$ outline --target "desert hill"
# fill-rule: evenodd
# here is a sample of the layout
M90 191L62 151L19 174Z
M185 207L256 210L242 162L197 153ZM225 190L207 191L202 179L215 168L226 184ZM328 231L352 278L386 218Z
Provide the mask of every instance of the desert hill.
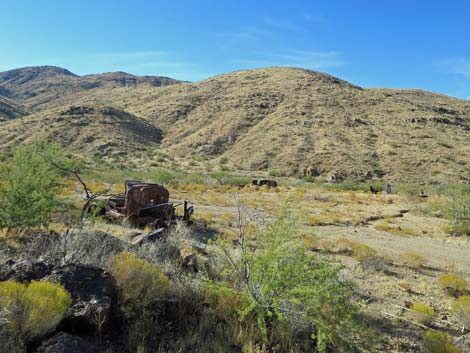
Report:
M109 89L115 87L130 86L134 87L142 85L152 87L159 87L180 82L166 77L150 76L136 76L121 72L79 76L65 69L52 66L40 66L16 69L0 73L0 95L4 96L31 108L38 110L57 106L61 104L62 100L67 101L67 97L75 99L82 94L91 90L103 88Z
M24 119L16 119L3 126L3 131L0 135L0 145L12 145L33 140L38 138L57 142L73 151L79 151L82 155L90 157L95 156L111 155L115 157L126 155L128 151L141 151L149 147L156 147L162 137L161 131L153 125L126 112L110 107L103 107L83 106L81 107L70 107L64 110L56 109L31 115Z
M351 177L357 179L380 178L392 181L423 182L470 182L470 101L460 100L443 95L417 90L365 89L326 74L298 68L275 67L263 69L240 71L217 76L201 82L160 85L150 82L145 78L136 78L136 84L115 80L116 76L128 74L111 74L110 82L103 83L103 75L86 76L79 78L67 73L46 80L53 89L62 89L65 81L83 82L99 78L101 83L96 87L73 94L75 86L55 100L49 88L43 91L38 83L36 97L16 96L16 101L42 111L24 119L36 126L46 125L46 118L55 120L58 127L55 135L60 141L73 120L63 119L57 122L56 110L66 111L71 106L91 106L112 107L133 117L132 121L161 131L161 139L152 139L152 145L159 143L159 148L169 154L188 160L205 160L213 164L224 164L224 168L235 170L264 170L285 175L300 173L307 167L323 179L335 175L339 178ZM16 122L7 122L0 133L0 143L11 142ZM123 152L130 152L135 144L148 145L146 138L136 138L132 145L122 144ZM89 148L79 142L70 146L77 151ZM13 91L13 86L5 84L0 73L0 86ZM37 127L27 132L28 139L35 135ZM16 92L21 92L22 84L17 84ZM102 128L99 133L108 134L108 129ZM96 127L101 124L95 120Z
M23 107L8 99L1 96L0 97L0 121L3 121L16 118L27 115L29 112Z

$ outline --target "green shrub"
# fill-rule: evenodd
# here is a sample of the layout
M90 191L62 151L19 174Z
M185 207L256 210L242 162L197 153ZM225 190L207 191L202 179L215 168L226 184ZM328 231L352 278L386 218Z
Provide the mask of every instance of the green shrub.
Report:
M421 324L426 325L430 325L436 316L436 314L433 308L425 304L421 303L414 303L411 308L411 314L414 319Z
M362 331L362 338L366 336L364 328L357 319L356 308L351 301L353 291L350 283L340 280L338 274L340 268L323 258L308 251L304 246L302 239L298 233L295 219L285 211L269 226L258 233L253 243L248 246L243 232L239 232L238 247L235 251L228 242L218 239L216 249L220 250L220 259L225 266L221 272L225 280L214 285L230 288L226 293L247 299L239 301L241 307L238 311L239 319L257 330L258 343L271 347L283 340L282 345L287 347L290 339L288 333L298 326L309 327L307 337L311 338L298 344L310 344L308 351L328 352L351 348L358 341L353 338ZM231 291L239 291L237 295Z
M12 281L0 282L0 307L7 309L9 314L7 318L9 322L6 327L15 335L26 341L46 333L52 329L59 323L67 309L71 305L72 301L70 294L60 285L46 282L41 282L33 281L28 285L23 284Z
M452 313L458 323L465 327L470 327L470 296L466 295L462 296L455 301L452 305Z
M231 175L225 172L220 172L216 173L212 173L211 176L215 179L222 185L244 186L251 183L251 179L247 177L244 177Z
M438 331L433 331L429 330L424 333L423 339L424 343L424 348L426 353L461 353L460 349L453 345L452 337L448 334L444 332Z
M467 284L466 280L462 277L458 275L454 274L445 274L440 276L438 280L439 286L443 289L447 291L451 294L456 295L462 294L466 289L467 288Z
M151 302L168 293L170 286L170 281L166 275L162 273L159 269L153 266L146 261L137 257L133 253L122 252L111 259L109 263L109 270L115 279L120 289L119 302L125 314L129 317L140 313Z
M55 163L64 167L69 166L70 162L65 160L57 146L37 142L29 145L23 145L13 148L11 158L7 159L0 167L0 204L0 228L25 228L48 224L51 215L61 210L64 206L58 196L64 175L63 171L52 165Z

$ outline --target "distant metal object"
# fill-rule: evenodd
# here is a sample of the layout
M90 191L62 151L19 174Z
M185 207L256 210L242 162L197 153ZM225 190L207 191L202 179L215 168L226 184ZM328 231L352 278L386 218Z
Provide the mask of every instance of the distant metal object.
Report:
M149 183L145 183L138 181L127 180L125 183L125 193L108 196L99 196L91 200L87 200L84 206L84 214L90 214L104 216L110 221L119 222L126 221L138 227L150 226L152 230L157 230L161 228L168 228L178 220L183 220L189 222L191 215L194 211L193 207L188 207L187 201L183 201L183 216L178 216L176 210L176 205L169 201L169 191L163 186L159 184Z
M386 187L386 193L388 194L392 194L392 185L389 183L387 183L385 187Z
M255 186L262 186L266 185L268 187L277 187L278 185L278 183L277 182L273 180L261 179L253 179L252 181L252 185Z

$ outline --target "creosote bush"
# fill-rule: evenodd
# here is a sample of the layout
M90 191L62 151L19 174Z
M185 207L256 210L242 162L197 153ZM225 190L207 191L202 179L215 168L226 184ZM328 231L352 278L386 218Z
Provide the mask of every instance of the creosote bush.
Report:
M424 345L424 349L426 353L461 353L461 350L453 344L452 337L448 334L444 332L438 331L433 331L429 330L424 333L423 337Z
M139 313L151 302L165 295L169 292L171 284L167 276L161 272L158 268L153 266L144 260L131 253L126 252L122 252L109 260L109 270L115 279L120 289L119 302L124 313L130 317Z
M470 296L468 295L464 295L457 299L452 305L452 313L457 322L468 329L470 326Z
M67 309L71 305L72 301L70 294L60 285L47 282L43 282L33 281L28 285L12 281L0 282L0 307L4 308L8 311L6 328L14 335L25 341L29 340L47 333L59 323Z
M430 325L436 316L436 313L433 308L425 304L421 303L414 303L411 308L411 314L414 319L418 322L424 325Z
M438 280L439 286L451 294L457 296L463 294L467 287L467 283L465 279L462 277L458 275L449 273L450 274L445 274L440 276Z

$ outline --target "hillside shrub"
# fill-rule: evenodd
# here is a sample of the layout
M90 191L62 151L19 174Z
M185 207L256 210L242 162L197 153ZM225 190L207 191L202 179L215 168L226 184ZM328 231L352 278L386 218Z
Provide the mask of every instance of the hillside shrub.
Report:
M466 289L467 287L467 281L462 277L458 275L449 273L450 274L445 274L440 276L438 280L439 285L442 289L447 291L448 292L453 295L459 295L463 293Z
M12 148L12 156L0 165L0 204L0 228L26 228L48 224L52 215L64 209L64 204L58 196L65 172L53 166L53 163L59 164L63 167L69 167L73 162L66 160L56 145L37 142L29 145L22 145Z
M358 344L356 335L362 330L362 337L366 336L363 325L356 315L357 310L351 301L353 292L351 284L340 279L338 273L340 268L324 258L307 251L301 237L297 232L296 219L285 210L280 216L258 233L253 242L248 243L242 227L237 240L237 248L233 249L232 244L219 239L216 243L222 268L221 272L222 282L214 281L211 286L223 286L233 296L244 300L237 300L239 321L249 325L253 323L257 333L253 338L268 350L277 344L289 347L289 340L296 341L288 332L295 332L294 327L305 327L308 333L302 343L310 345L309 351L323 352L341 350L350 350ZM301 331L296 331L297 340Z
M109 260L109 271L115 279L120 289L119 302L124 313L130 317L135 315L143 311L147 305L156 299L160 298L169 292L170 288L170 281L166 275L161 272L158 268L153 266L144 260L131 253L126 252L122 252Z
M423 337L424 349L426 353L461 353L461 350L453 344L452 337L448 334L444 332L428 330L424 333Z
M423 303L414 303L412 306L410 311L412 316L415 320L421 324L426 325L430 325L436 316L436 313L433 308Z
M28 285L11 281L0 282L0 307L5 308L8 313L7 318L8 322L6 325L7 329L11 331L13 335L17 336L26 341L49 332L59 323L72 301L70 294L60 285L47 282L43 282L33 281Z
M458 197L454 197L449 208L448 213L450 216L451 223L450 234L457 236L470 236L470 196L462 196Z
M388 265L386 261L383 257L375 255L376 256L370 256L363 259L360 263L363 270L373 272L386 272L388 269Z
M422 267L427 263L427 259L422 255L419 254L415 252L405 252L400 254L400 260L402 265L406 267L414 269L418 269Z
M359 243L353 243L351 253L353 257L360 261L370 257L376 256L376 251L372 248L365 244Z
M467 328L470 327L470 296L468 295L464 295L457 299L452 305L452 310L451 310L454 317L458 323Z

